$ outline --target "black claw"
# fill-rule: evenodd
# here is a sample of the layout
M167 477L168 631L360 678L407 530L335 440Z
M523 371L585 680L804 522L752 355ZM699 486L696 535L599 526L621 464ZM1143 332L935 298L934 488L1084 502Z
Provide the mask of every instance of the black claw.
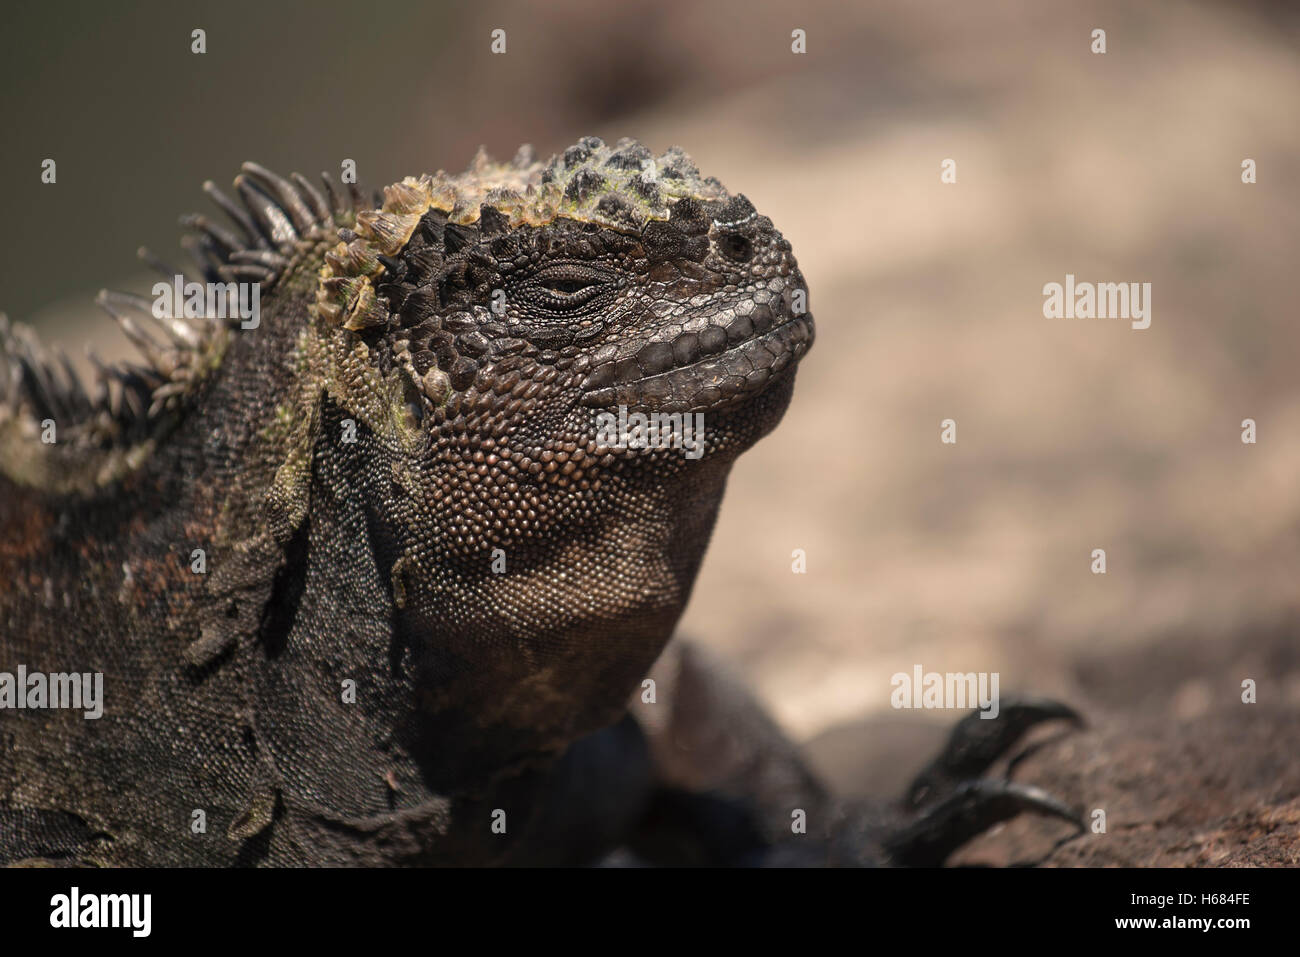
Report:
M912 823L896 832L884 842L885 849L896 866L940 867L954 850L992 826L1028 810L1068 821L1082 832L1086 826L1075 812L1040 788L1006 781L983 780L964 782L946 799Z
M976 778L1012 747L1027 730L1046 720L1065 720L1081 727L1084 723L1082 717L1068 706L1048 699L1019 699L1003 703L996 718L983 718L980 711L973 711L956 724L943 751L917 775L907 793L906 804L914 809L943 798L952 792L960 783Z

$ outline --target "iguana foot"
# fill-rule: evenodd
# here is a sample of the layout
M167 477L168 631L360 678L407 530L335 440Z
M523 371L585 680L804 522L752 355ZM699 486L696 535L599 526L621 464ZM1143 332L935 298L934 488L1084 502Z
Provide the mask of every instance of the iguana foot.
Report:
M1082 830L1084 826L1077 812L1037 787L996 779L983 780L977 777L1014 746L1028 729L1046 720L1064 720L1081 727L1084 720L1070 707L1047 699L1024 699L1003 704L996 718L983 718L980 711L971 712L956 725L944 750L914 780L907 793L904 804L921 815L896 830L882 842L890 861L898 866L940 866L959 846L996 824L1028 811L1064 819Z
M1078 814L1040 788L1002 780L976 780L963 783L949 797L885 840L883 846L895 866L940 867L950 854L963 844L996 824L1029 811L1057 817L1073 824L1082 831L1083 825Z

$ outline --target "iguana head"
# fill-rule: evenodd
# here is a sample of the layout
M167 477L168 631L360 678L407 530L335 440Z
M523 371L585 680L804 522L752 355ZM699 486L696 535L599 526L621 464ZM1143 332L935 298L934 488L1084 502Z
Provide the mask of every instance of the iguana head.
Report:
M732 461L777 423L790 397L795 367L814 339L805 286L787 240L741 195L730 195L675 149L658 156L629 139L612 148L588 137L543 165L525 147L510 164L494 164L482 154L465 174L419 177L388 188L382 210L361 213L326 260L315 305L320 334L329 338L331 395L346 411L361 417L394 453L393 481L377 502L396 544L392 588L407 628L429 633L435 670L452 654L463 682L491 701L482 720L570 736L605 720L666 641L689 595Z
M341 399L379 429L414 449L438 449L450 465L461 447L485 453L478 485L499 522L484 512L458 543L470 551L516 539L529 527L504 490L532 485L587 501L602 478L641 474L654 483L683 468L680 443L666 450L663 442L612 441L607 425L616 415L664 413L663 429L677 429L684 413L703 413L704 439L692 456L733 457L776 423L784 404L762 398L774 388L786 396L793 369L814 339L806 289L787 240L741 195L731 196L714 179L703 179L680 149L657 156L629 139L612 148L587 137L544 165L524 147L511 164L494 164L481 154L466 174L413 177L387 189L382 209L362 212L327 259L317 296L317 316L335 327L333 380ZM387 387L372 395L375 369Z

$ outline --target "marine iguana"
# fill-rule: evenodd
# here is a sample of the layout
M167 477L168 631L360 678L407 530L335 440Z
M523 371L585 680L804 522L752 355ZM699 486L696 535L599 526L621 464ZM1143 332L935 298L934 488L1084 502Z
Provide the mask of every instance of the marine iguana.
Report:
M36 675L103 675L102 717L42 706L27 679L0 713L0 861L119 865L565 864L594 862L622 846L650 863L938 863L963 838L1025 807L1071 816L1048 796L998 781L963 786L1032 721L1065 714L1054 706L1006 708L1001 721L970 723L926 779L927 815L837 810L760 707L688 649L680 654L658 727L628 717L628 700L664 647L689 597L734 459L778 424L815 331L791 245L746 198L701 175L683 152L585 138L544 164L526 146L507 164L480 154L464 174L408 177L374 198L246 164L234 183L238 201L205 184L230 223L186 216L196 297L99 296L147 361L101 367L98 395L87 395L69 364L21 328L0 324L0 673ZM693 460L669 443L601 441L596 417L620 409L644 415L704 415L703 455ZM788 840L792 807L813 821L805 841ZM680 744L727 724L726 747ZM142 249L169 281L183 274Z

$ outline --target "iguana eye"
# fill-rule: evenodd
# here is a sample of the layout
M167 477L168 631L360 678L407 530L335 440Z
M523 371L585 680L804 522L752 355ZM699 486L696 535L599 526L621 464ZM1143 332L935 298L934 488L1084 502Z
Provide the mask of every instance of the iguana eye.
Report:
M541 283L543 287L553 292L565 295L575 294L593 285L593 283L585 280L557 278L545 280Z
M554 312L565 312L580 308L595 299L608 288L611 279L602 272L579 264L563 264L536 274L529 285L533 304L544 310Z

